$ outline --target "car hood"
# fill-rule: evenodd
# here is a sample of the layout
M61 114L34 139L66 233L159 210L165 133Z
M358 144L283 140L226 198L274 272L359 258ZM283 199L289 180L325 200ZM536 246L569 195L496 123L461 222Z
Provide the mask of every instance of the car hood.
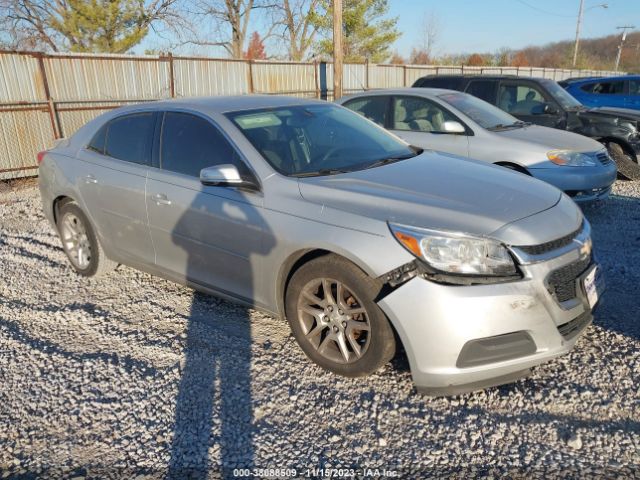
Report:
M328 216L327 208L343 211L384 221L427 228L459 231L477 235L487 235L507 224L551 208L558 203L562 193L552 186L522 174L500 167L439 152L426 151L417 157L376 168L330 176L299 178L300 193L304 199L323 206L323 212Z
M588 112L593 114L600 115L606 115L618 117L636 121L640 121L640 111L631 109L620 108L612 107L596 107L588 110Z
M526 127L492 132L501 138L523 142L522 147L526 149L525 143L536 146L544 153L553 149L566 149L584 153L589 152L595 152L600 150L604 147L598 142L585 136L562 130L535 125L531 125Z

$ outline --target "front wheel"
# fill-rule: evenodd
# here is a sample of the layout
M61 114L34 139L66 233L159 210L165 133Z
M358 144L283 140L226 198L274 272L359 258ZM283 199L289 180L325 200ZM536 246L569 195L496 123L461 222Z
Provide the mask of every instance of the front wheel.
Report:
M115 268L117 264L106 257L101 247L91 224L84 213L76 203L66 203L60 209L57 221L57 226L64 250L72 266L77 273L84 276L99 276Z
M379 285L354 265L338 256L329 255L312 260L304 265L293 275L286 292L286 316L297 342L308 357L323 368L338 374L350 377L364 376L374 372L390 360L395 353L395 339L393 331L386 317L374 300L379 291Z
M631 180L640 180L640 166L634 158L634 157L624 150L620 144L614 142L610 142L606 144L608 152L615 162L617 166L619 176Z

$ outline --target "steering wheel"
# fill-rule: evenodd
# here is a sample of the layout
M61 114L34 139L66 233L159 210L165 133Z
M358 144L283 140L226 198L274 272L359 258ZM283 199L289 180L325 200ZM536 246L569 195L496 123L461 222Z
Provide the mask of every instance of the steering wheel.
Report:
M319 166L322 166L322 164L331 158L336 153L343 150L347 150L349 148L347 147L331 147L322 157L319 161L315 162L312 162L315 164L319 164Z

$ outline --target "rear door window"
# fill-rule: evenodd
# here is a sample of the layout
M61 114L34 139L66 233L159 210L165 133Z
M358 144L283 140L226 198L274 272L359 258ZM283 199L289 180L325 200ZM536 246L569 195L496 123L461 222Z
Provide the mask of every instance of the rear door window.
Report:
M591 91L591 93L596 94L604 94L619 95L624 94L624 81L612 81L608 82L598 82L593 84Z
M109 122L106 134L106 143L105 154L117 159L134 163L150 165L150 156L151 144L155 123L155 114L152 112L146 112L123 116L115 119Z
M218 129L208 121L196 115L179 112L167 112L163 120L160 153L161 169L196 177L199 177L202 169L213 166L224 164L238 164L234 148Z
M495 105L496 82L489 80L472 80L467 87L466 92L472 95L488 102Z
M104 124L98 131L94 136L91 141L87 147L88 149L96 152L102 154L104 154L105 145L106 141L106 135L108 127L108 124Z
M344 104L344 106L358 113L379 125L383 127L387 126L387 117L389 97L387 96L373 96L369 97L360 97L349 101Z

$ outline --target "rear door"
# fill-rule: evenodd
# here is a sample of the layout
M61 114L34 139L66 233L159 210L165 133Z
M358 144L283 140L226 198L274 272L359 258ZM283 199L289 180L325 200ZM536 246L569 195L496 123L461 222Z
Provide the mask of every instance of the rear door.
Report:
M390 117L390 130L409 144L423 148L436 150L467 157L470 149L467 134L452 134L445 131L443 122L454 121L464 125L462 121L441 105L426 98L406 95L408 96L392 96L392 113Z
M123 259L145 264L153 264L155 257L148 226L145 202L145 189L147 173L150 167L151 148L156 119L156 112L141 112L121 116L109 121L94 137L88 146L80 151L79 158L85 161L86 169L81 175L79 187L92 219L103 241Z
M260 256L264 227L262 212L262 195L258 192L242 191L231 187L203 186L199 179L200 169L221 164L235 164L241 172L249 170L225 135L208 119L192 113L168 111L164 115L159 143L159 168L150 170L147 188L147 201L150 229L157 254L156 265L176 277L210 287L227 294L248 299L252 298L254 275L251 258Z

